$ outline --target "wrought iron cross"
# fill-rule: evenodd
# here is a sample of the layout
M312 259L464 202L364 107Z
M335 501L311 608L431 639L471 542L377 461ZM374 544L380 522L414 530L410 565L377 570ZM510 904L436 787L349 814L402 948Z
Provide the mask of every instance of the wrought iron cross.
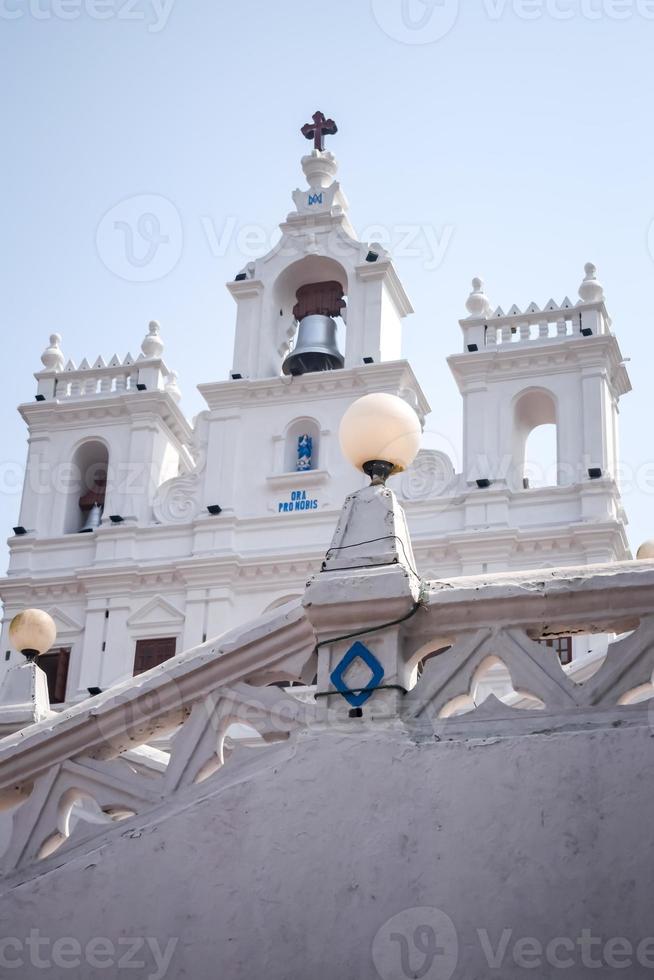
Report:
M308 139L313 140L315 149L320 151L324 150L324 136L337 134L338 129L336 123L331 119L326 119L324 115L320 110L312 115L313 123L308 123L303 126L301 130L302 134Z

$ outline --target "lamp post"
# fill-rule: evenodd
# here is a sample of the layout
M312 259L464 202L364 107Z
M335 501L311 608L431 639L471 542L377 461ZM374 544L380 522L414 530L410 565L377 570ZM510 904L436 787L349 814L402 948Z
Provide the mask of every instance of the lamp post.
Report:
M383 485L390 476L406 469L412 463L420 448L421 430L420 422L414 410L400 397L385 393L375 393L362 396L348 408L342 418L339 430L339 438L342 451L351 464L365 473L371 478L371 485Z
M385 485L388 477L409 467L420 449L421 427L417 414L402 398L385 393L373 393L356 400L346 411L341 421L339 436L342 452L352 465L370 476L370 483L347 496L321 571L309 581L303 602L317 635L317 699L340 718L378 720L398 717L402 700L411 683L413 669L403 656L401 638L404 623L419 610L423 585L416 568L405 515L393 491Z
M26 609L16 615L9 625L9 640L13 648L23 654L26 660L9 668L3 678L0 688L0 737L51 716L47 677L37 662L38 657L52 647L56 639L56 626L50 615L39 609Z
M44 653L52 647L56 638L56 626L51 616L44 611L37 609L26 609L16 615L11 621L9 629L9 640L13 647L24 655L28 662L34 662L39 655Z

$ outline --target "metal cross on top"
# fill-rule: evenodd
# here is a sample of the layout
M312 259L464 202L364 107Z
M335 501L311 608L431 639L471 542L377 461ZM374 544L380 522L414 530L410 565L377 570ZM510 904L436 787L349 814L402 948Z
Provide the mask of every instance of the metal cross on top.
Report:
M301 131L305 138L313 140L315 149L320 151L324 151L324 136L337 134L338 129L336 123L331 119L326 119L324 115L320 110L312 115L313 123L308 123L303 126Z

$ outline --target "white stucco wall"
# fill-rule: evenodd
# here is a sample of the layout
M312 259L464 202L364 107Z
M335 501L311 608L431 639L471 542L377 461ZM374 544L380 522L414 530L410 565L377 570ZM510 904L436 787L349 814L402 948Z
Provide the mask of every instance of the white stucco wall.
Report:
M2 890L0 910L7 959L21 960L21 966L1 973L27 980L46 977L158 977L239 980L367 980L421 976L432 980L568 976L612 978L618 969L634 980L654 975L654 943L642 943L654 933L651 911L654 781L650 775L651 729L613 728L591 732L416 744L402 733L317 733L269 750L247 750L242 772L235 756L215 783L195 788L172 813L161 807L146 824L130 819L90 850L54 871ZM54 940L67 937L92 948L77 966L55 966ZM145 965L129 973L118 961L129 954L129 939L144 939L133 956ZM24 939L37 928L41 961L51 965L36 967ZM173 952L167 970L156 966L152 949ZM76 946L63 946L70 964ZM401 967L403 946L411 969Z

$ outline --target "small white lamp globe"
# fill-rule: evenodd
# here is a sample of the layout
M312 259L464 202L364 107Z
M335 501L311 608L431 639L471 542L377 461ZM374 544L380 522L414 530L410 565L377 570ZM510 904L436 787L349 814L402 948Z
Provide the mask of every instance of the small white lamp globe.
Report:
M654 540L648 540L640 546L637 552L637 560L643 560L654 559Z
M383 483L388 476L404 470L410 466L419 451L421 438L421 426L416 412L400 397L385 393L375 393L363 396L350 405L342 417L339 430L339 438L342 452L352 465L368 474L374 481Z
M51 616L47 613L38 609L26 609L19 613L12 619L9 629L9 641L16 650L23 653L28 659L33 659L40 654L44 653L52 647L56 638L56 626Z

